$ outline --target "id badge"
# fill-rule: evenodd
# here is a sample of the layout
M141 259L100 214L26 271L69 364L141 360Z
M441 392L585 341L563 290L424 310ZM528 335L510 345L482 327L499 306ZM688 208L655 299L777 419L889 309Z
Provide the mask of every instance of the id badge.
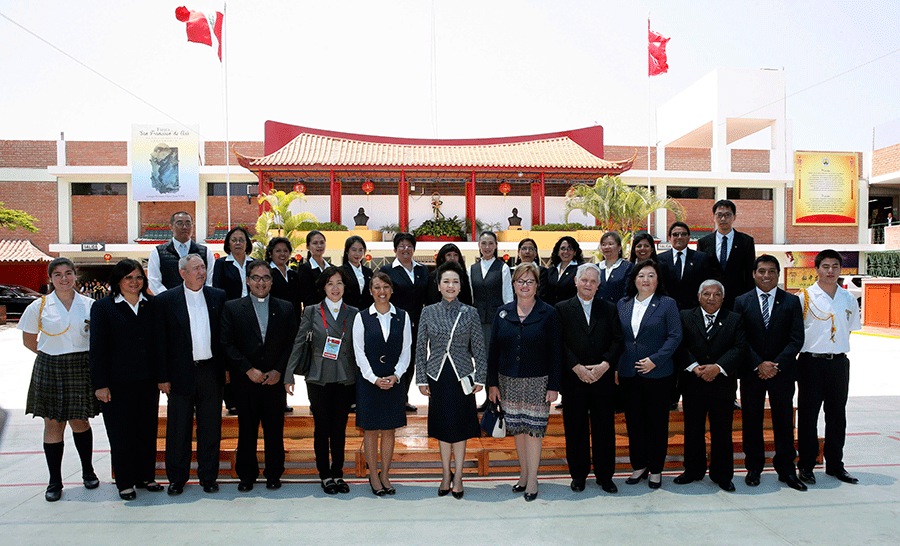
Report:
M323 352L323 357L328 359L337 360L342 340L339 338L329 336L326 337L326 341Z

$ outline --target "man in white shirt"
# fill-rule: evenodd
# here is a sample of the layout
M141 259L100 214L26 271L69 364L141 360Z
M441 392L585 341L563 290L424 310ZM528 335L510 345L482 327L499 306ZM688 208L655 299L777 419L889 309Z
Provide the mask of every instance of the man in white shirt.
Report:
M193 230L193 219L189 212L180 211L173 214L170 219L170 225L173 235L172 239L155 247L149 255L147 272L150 292L157 295L168 289L181 285L182 281L178 266L178 260L188 254L199 254L207 269L206 285L212 286L214 255L208 247L194 242L191 238Z
M859 481L844 469L843 455L846 427L846 408L849 380L849 361L846 354L850 350L849 339L850 331L861 329L858 301L837 283L841 274L842 256L831 248L820 252L815 259L818 282L798 293L803 307L805 339L798 361L798 467L800 479L809 484L817 483L813 471L818 453L817 423L820 408L824 405L825 417L825 431L824 452L826 474L848 483L855 484Z

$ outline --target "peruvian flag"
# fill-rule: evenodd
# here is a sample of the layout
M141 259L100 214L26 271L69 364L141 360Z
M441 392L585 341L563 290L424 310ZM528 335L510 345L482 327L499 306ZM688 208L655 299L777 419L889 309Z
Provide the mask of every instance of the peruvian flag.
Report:
M188 41L213 46L213 35L218 43L218 55L221 62L222 59L222 33L224 20L224 16L221 12L215 11L207 15L199 11L190 10L183 6L176 8L175 13L177 19L185 23Z
M666 38L659 34L650 30L650 22L648 18L648 25L649 41L648 45L649 57L649 76L653 76L667 73L668 69L666 49L666 45L670 38Z

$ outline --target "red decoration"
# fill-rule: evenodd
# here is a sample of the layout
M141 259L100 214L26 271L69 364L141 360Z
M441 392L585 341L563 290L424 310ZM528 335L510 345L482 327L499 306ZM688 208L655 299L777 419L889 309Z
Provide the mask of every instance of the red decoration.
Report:
M295 184L294 183L293 190L294 192L306 194L306 188L305 184L299 182Z
M367 181L363 182L361 188L367 195L374 190L374 183L369 180L365 180Z
M367 254L365 257L365 259L367 262L371 262L372 258L371 254Z
M649 76L653 76L667 73L668 69L666 49L666 45L670 38L666 38L659 34L649 29L650 22L648 18L648 23L649 41L648 45L649 57Z
M214 253L214 257L215 259L219 259L220 258L220 254L218 253Z
M112 258L111 254L107 253L103 256L106 262L109 262Z
M510 258L509 254L507 253L503 255L503 259L504 261L508 261Z
M505 196L512 190L511 186L508 182L504 182L499 185L499 191Z

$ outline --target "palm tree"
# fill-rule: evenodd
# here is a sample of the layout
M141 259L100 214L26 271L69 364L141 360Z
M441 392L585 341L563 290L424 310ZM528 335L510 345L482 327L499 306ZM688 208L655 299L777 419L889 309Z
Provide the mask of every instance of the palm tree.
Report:
M659 196L644 186L628 186L617 176L606 175L597 179L594 184L577 184L568 189L565 198L565 222L573 210L579 210L585 214L593 216L606 231L618 231L623 240L623 250L627 251L634 234L649 215L659 209L664 209L673 212L677 220L682 220L685 214L684 208L674 199Z
M306 201L304 194L297 192L291 192L277 191L273 189L266 195L260 195L258 199L260 204L266 203L270 206L259 217L256 224L256 233L252 238L254 242L252 257L260 259L264 258L265 249L270 239L276 236L283 236L288 238L294 248L305 243L296 231L299 224L303 222L318 222L317 218L312 213L305 211L295 215L288 208L294 200L299 199Z

